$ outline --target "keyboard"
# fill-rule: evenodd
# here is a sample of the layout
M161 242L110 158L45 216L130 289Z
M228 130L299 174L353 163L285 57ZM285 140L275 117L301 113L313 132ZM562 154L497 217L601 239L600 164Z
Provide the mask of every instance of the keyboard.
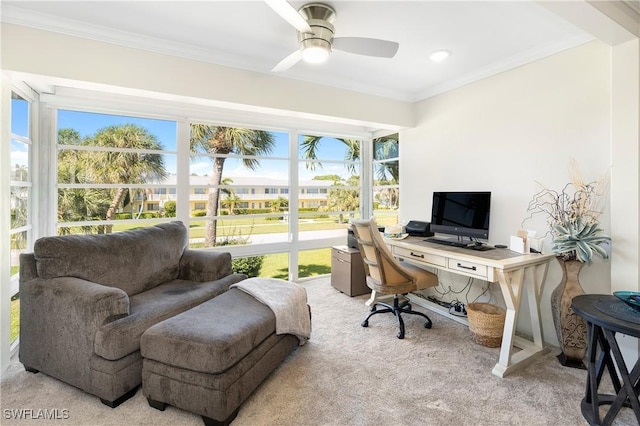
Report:
M453 240L442 239L434 238L428 238L423 241L437 244L455 247L465 248L477 251L485 251L494 249L494 247L474 242L464 242Z
M474 245L474 243L468 242L467 243L459 241L453 240L442 239L434 238L428 238L424 240L424 241L437 244L450 246L457 247L463 247L465 248L471 246L469 245Z

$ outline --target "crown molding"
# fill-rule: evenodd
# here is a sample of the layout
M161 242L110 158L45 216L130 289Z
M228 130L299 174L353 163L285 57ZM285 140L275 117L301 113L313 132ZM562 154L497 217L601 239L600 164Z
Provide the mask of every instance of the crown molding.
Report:
M580 45L596 39L592 36L588 35L581 35L573 38L556 43L550 43L544 46L526 51L513 56L507 60L492 64L488 66L441 85L433 86L420 91L413 100L415 102L423 100L461 87L521 66L544 58L560 52Z

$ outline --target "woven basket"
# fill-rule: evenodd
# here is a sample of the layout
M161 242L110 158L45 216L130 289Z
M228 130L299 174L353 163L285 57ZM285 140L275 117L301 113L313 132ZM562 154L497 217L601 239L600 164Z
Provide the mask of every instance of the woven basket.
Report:
M477 343L487 347L497 347L501 345L505 319L506 315L506 311L498 306L486 303L469 303L466 308L469 327L471 334L472 340Z

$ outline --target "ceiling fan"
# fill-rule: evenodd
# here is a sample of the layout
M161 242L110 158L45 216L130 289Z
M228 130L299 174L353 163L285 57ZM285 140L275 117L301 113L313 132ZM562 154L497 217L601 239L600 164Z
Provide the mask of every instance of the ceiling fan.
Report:
M363 55L385 58L392 58L397 52L399 44L395 42L371 38L355 37L334 37L334 23L336 19L336 11L326 4L318 3L305 4L298 11L285 0L264 0L268 5L285 20L298 30L298 36L299 48L280 62L273 68L271 72L279 72L287 70L301 60L312 63L320 63L328 59L332 49Z

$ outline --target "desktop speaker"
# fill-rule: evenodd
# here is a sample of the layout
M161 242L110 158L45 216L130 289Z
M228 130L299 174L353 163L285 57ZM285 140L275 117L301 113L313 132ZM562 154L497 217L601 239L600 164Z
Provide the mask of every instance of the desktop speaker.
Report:
M430 222L415 221L411 220L405 227L407 234L410 236L429 237L434 235L434 233L430 231Z

